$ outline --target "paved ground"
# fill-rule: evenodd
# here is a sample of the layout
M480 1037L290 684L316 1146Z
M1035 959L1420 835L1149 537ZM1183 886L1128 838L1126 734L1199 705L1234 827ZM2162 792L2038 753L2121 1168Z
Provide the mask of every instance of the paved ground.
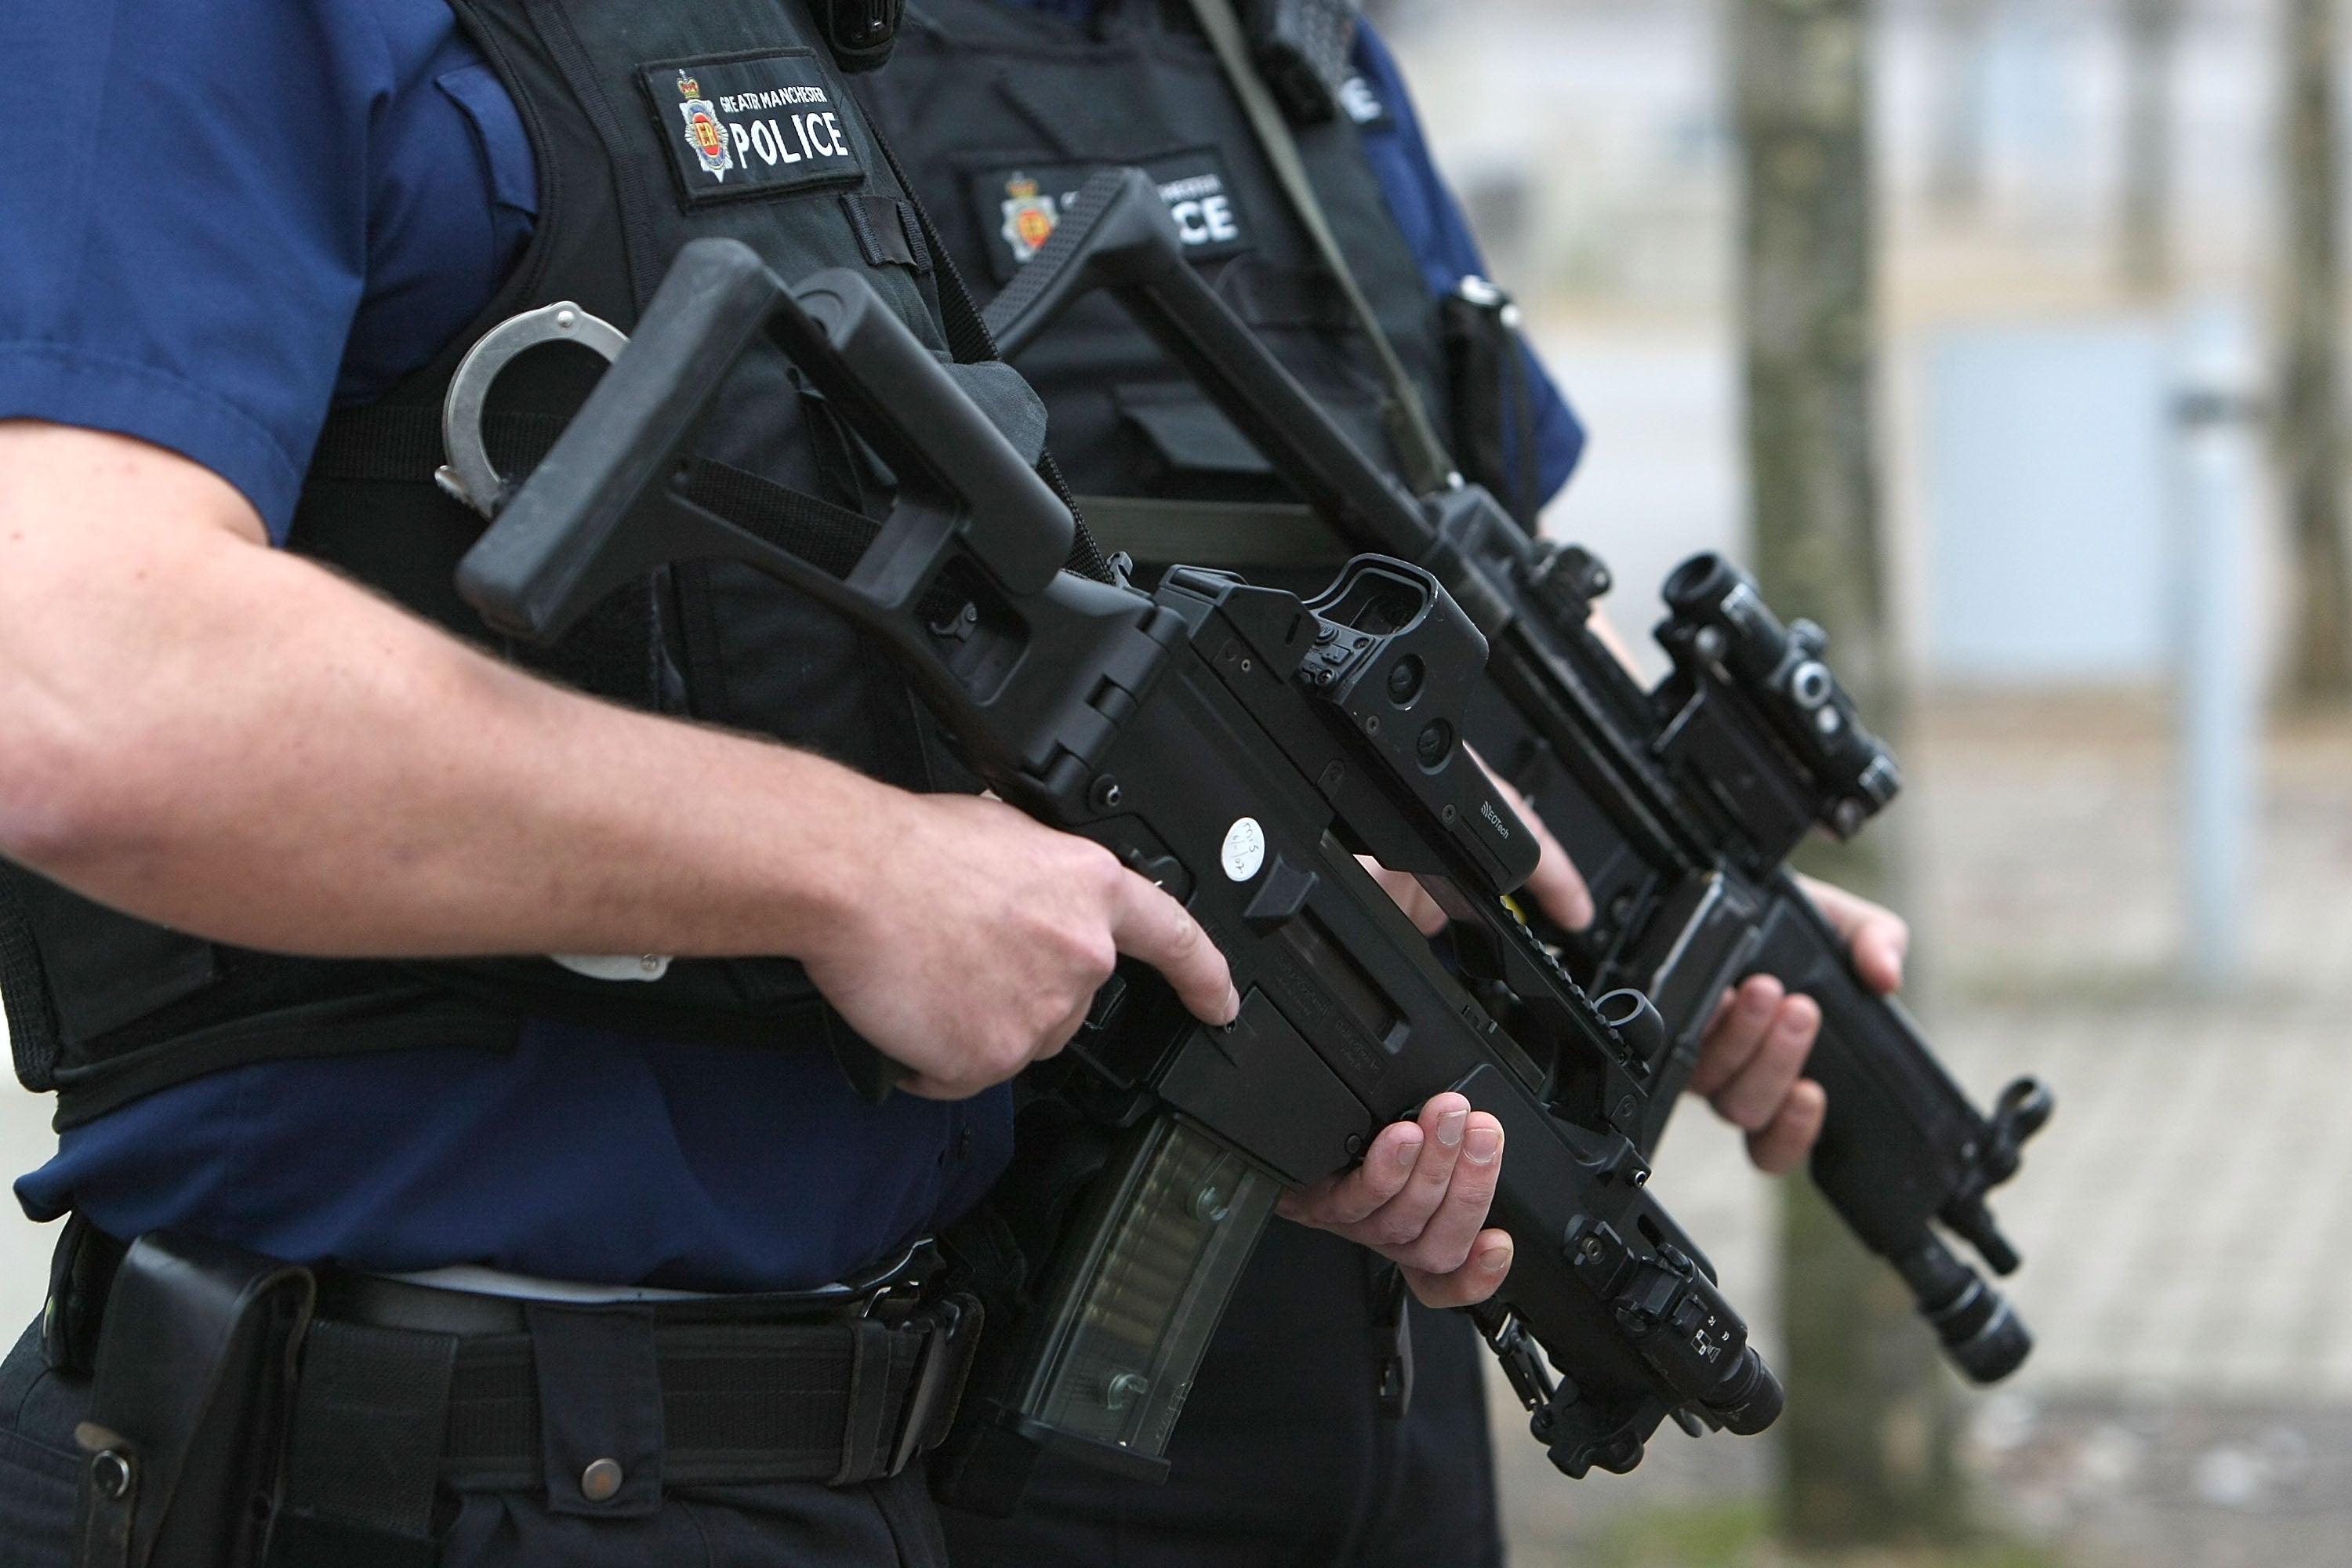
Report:
M2113 700L1938 703L1906 747L1922 954L1934 962L1926 1009L1933 1038L1964 1082L1982 1096L2025 1069L2054 1083L2062 1110L1997 1207L2029 1260L2012 1293L2040 1338L2034 1359L2007 1390L1974 1401L1970 1451L1989 1517L2082 1567L2352 1566L2352 724L2287 726L2272 747L2246 984L2231 995L2200 995L2179 978L2168 739L2157 704ZM1663 1438L1636 1476L1570 1484L1551 1473L1517 1420L1497 1420L1519 1568L1590 1563L1629 1518L1763 1496L1770 1482L1770 1441ZM1741 1168L1736 1142L1702 1113L1685 1118L1661 1158L1657 1189L1719 1262L1727 1288L1772 1337L1763 1185Z

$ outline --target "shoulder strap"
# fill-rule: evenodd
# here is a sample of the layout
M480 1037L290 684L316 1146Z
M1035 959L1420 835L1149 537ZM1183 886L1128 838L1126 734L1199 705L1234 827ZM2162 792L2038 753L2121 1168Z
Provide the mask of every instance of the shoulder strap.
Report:
M1390 395L1386 412L1391 434L1404 462L1407 480L1417 492L1424 494L1448 488L1455 468L1431 424L1412 382L1357 282L1329 227L1288 124L1269 89L1250 64L1246 44L1230 0L1189 0L1191 8L1211 45L1293 207L1375 352Z

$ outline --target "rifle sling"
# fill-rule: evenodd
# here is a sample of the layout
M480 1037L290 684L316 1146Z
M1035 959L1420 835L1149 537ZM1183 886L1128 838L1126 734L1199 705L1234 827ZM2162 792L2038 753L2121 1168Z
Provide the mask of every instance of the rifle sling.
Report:
M1253 126L1273 170L1375 353L1388 389L1387 423L1405 469L1404 479L1418 495L1448 489L1456 468L1434 430L1412 380L1355 279L1316 196L1291 129L1265 84L1251 65L1241 26L1228 0L1187 0Z

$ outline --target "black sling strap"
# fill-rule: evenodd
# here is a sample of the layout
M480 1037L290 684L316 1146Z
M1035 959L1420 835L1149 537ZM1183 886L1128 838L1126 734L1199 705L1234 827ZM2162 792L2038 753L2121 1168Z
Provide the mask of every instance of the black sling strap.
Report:
M689 499L727 519L775 541L835 575L845 575L878 532L878 525L860 512L782 485L731 465L707 459L698 461L685 489ZM428 479L441 457L440 411L435 406L373 405L342 411L324 429L310 470L314 479L362 482L415 482ZM483 440L503 473L526 473L541 461L567 422L549 415L491 412L482 417ZM0 906L0 942L5 942L6 908Z

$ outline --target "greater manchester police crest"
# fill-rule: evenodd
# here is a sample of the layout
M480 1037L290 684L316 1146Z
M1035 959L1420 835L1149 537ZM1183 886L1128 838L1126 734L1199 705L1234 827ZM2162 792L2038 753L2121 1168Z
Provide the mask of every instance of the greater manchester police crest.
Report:
M710 102L701 97L698 79L680 71L676 84L683 101L679 106L688 141L702 168L723 183L726 172L734 165L726 132Z
M1058 214L1055 198L1041 194L1036 181L1018 173L1005 183L1006 198L1002 205L1004 221L1002 234L1011 247L1015 263L1026 263L1043 247L1057 225Z

